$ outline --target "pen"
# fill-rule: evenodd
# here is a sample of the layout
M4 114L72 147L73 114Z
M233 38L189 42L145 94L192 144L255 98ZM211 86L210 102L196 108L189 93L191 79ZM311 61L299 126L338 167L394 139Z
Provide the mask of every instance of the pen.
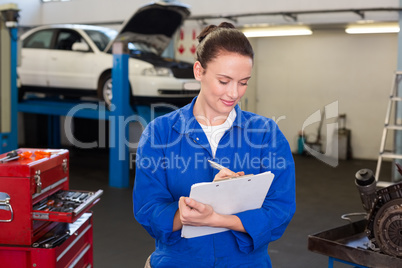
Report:
M210 163L211 167L216 168L214 169L221 170L225 168L225 167L213 161L209 160L207 161Z

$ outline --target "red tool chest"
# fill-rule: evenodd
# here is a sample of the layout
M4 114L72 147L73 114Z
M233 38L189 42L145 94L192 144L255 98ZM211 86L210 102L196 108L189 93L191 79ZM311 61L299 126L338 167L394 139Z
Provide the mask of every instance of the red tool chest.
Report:
M75 267L85 267L92 265L92 214L87 211L99 201L103 191L99 190L94 192L73 190L69 189L69 150L48 150L23 148L12 152L15 159L7 162L9 153L0 155L0 258L3 266L4 260L10 261L6 267L63 267L70 266L75 259L79 257L76 264L82 264Z

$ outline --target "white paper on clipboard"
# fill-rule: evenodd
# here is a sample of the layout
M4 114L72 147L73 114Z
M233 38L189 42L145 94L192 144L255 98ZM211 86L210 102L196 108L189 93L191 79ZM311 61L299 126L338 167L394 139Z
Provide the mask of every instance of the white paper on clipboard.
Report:
M249 210L261 208L265 198L272 183L274 176L271 172L266 172L260 174L231 179L222 181L205 183L199 183L192 185L190 195L189 197L199 202L206 204L211 205L217 213L229 215ZM226 231L229 229L223 228L219 228L204 226L190 226L186 225L182 227L182 232L181 236L185 238L190 238L212 234Z

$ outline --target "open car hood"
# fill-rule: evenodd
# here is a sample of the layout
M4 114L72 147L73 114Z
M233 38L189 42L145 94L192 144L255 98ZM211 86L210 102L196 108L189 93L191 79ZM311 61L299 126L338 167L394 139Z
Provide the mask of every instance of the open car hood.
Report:
M172 37L182 23L190 14L189 7L186 5L179 3L154 2L141 7L134 13L132 17L125 21L119 33L113 41L109 43L105 50L106 51L110 50L114 42L123 40L130 42L138 42L145 43L158 51L159 55L163 53L163 52L169 44Z

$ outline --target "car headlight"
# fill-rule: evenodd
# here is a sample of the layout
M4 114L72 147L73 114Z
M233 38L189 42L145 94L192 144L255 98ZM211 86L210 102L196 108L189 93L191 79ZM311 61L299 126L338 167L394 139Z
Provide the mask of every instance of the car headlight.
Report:
M143 70L142 74L146 76L166 76L164 77L172 76L172 73L170 69L169 68L161 67L150 67L152 68L147 68Z

